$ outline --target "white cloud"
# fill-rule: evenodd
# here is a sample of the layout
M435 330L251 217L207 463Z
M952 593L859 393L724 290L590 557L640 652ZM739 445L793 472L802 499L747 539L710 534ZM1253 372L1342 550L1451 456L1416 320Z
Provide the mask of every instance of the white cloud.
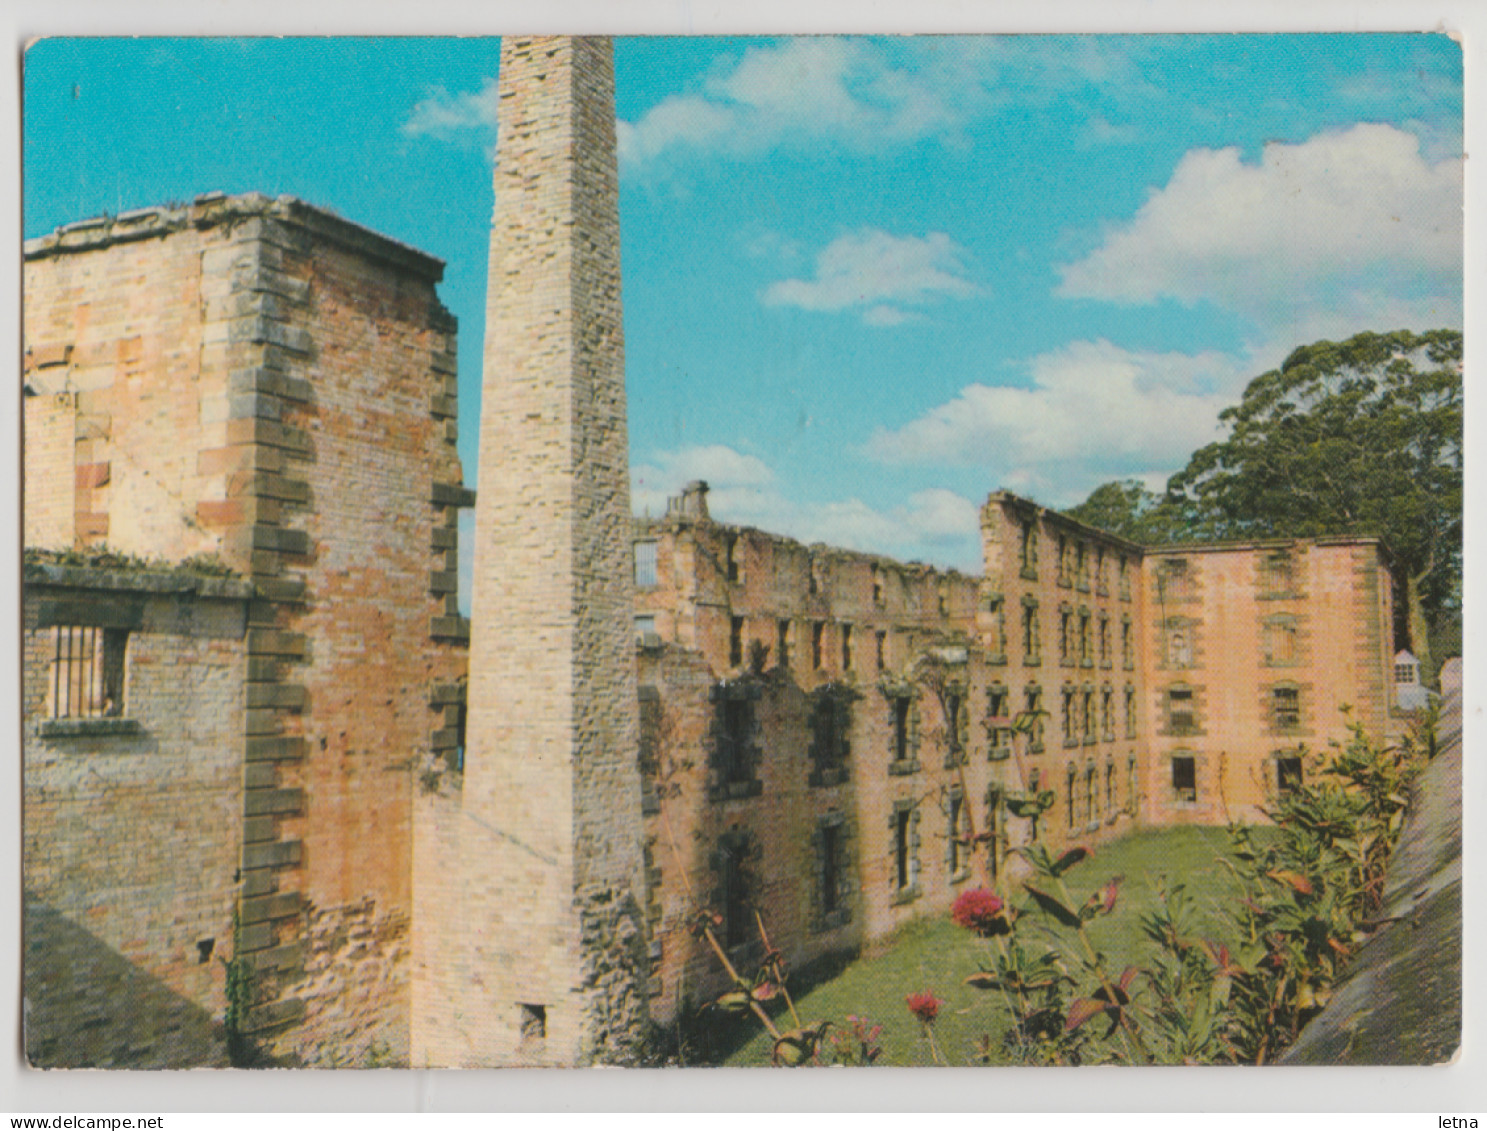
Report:
M877 46L861 40L836 37L798 37L776 45L749 47L737 61L725 63L706 78L701 92L668 97L644 113L637 121L618 123L619 156L623 165L635 167L676 151L699 150L741 156L756 155L783 142L806 145L829 139L856 149L875 149L885 142L916 139L947 125L953 116L943 93L908 71L892 67Z
M1097 483L1119 475L1169 474L1184 464L1193 450L1217 437L1217 412L1234 400L1253 370L1253 361L1211 352L1196 355L1131 351L1102 340L1074 342L1029 361L1030 383L1027 387L968 385L955 398L896 430L879 430L868 444L868 455L884 462L987 467L995 483L1036 494L1054 504L1075 501Z
M720 445L653 453L647 461L632 467L632 505L637 513L663 514L667 497L678 494L687 481L700 478L709 482L708 504L711 515L719 521L752 526L809 543L816 542L970 570L980 569L979 514L976 502L941 487L914 492L899 504L877 507L855 497L821 503L810 502L779 487L775 474L761 460Z
M1382 295L1439 313L1435 321L1414 326L1459 323L1462 262L1462 161L1455 159L1426 162L1416 136L1388 125L1362 123L1343 132L1320 134L1300 144L1267 144L1258 164L1245 164L1236 149L1194 149L1183 157L1166 186L1153 192L1130 222L1110 230L1097 250L1062 269L1061 296L1146 304L1168 296L1188 305L1207 300L1248 317L1267 335L1277 320L1309 305L1329 310L1351 323L1376 313Z
M761 297L766 305L787 305L809 310L828 311L865 307L864 321L871 326L889 326L904 322L909 315L900 305L919 305L945 297L967 297L978 289L964 278L968 255L944 233L933 232L923 237L899 237L876 229L868 228L838 237L817 256L814 279L785 279L768 286Z
M400 129L407 136L432 136L447 142L468 129L494 129L498 102L496 79L487 77L479 92L461 92L453 95L443 87L434 88L427 97L417 103Z

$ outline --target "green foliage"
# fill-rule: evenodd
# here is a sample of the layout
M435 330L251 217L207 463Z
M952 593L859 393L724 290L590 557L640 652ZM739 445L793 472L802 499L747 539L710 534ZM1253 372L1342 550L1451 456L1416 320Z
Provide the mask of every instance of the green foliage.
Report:
M221 561L217 554L198 554L175 562L157 558L144 558L128 552L110 549L106 544L78 549L49 549L34 547L25 547L22 558L26 564L49 564L110 570L179 573L202 577L238 577L236 571Z
M1239 402L1219 414L1227 436L1197 451L1159 497L1133 479L1106 483L1066 514L1142 543L1352 534L1380 536L1401 566L1404 605L1410 610L1410 642L1427 673L1433 672L1429 651L1437 639L1448 648L1460 609L1463 487L1462 335L1454 330L1361 334L1340 343L1321 341L1295 350L1279 368L1252 379Z
M253 1004L255 992L255 978L249 961L239 953L238 941L240 930L238 915L234 910L233 923L234 957L224 960L226 1009L224 1016L224 1025L230 1062L237 1067L253 1066L257 1061L256 1051L245 1030L247 1015Z
M1410 633L1417 652L1428 647L1427 630L1460 601L1463 482L1462 335L1440 329L1419 335L1406 331L1361 334L1341 343L1323 341L1295 350L1280 367L1252 380L1239 403L1219 414L1228 436L1195 452L1186 468L1169 481L1169 493L1195 508L1192 534L1211 537L1284 537L1341 534L1378 534L1397 557L1409 584L1408 598L1420 604Z
M1065 511L1068 517L1145 545L1184 541L1192 537L1193 511L1181 497L1165 498L1147 490L1139 480L1128 479L1108 482L1094 489L1084 502Z

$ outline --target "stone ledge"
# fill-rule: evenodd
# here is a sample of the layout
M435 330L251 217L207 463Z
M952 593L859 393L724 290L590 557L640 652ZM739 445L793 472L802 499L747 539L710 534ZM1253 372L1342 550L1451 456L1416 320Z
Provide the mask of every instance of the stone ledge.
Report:
M23 566L23 584L27 586L52 586L66 588L109 590L128 592L174 594L194 592L203 597L238 599L252 597L253 584L238 578L193 574L185 570L121 569L29 562Z
M433 483L431 493L431 502L437 506L451 506L459 508L470 508L476 506L476 491L458 484Z
M265 1004L249 1011L243 1025L244 1031L251 1033L298 1023L303 1019L305 1012L305 1003L299 999L286 999Z
M136 719L116 717L102 717L98 718L48 719L41 722L40 735L45 738L64 738L127 735L135 735L143 732L140 724Z
M468 642L470 635L470 623L467 618L455 616L431 617L429 635L435 639L448 639Z

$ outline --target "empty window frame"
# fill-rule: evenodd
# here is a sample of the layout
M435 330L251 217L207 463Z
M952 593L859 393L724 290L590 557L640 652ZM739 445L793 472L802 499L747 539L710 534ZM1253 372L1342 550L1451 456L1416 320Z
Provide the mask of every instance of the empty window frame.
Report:
M778 666L782 668L788 668L790 661L790 620L781 618L777 623L777 650Z
M1112 688L1104 687L1101 693L1101 738L1107 741L1114 739L1114 694Z
M1035 523L1031 520L1023 520L1021 524L1020 561L1021 568L1020 572L1022 577L1029 579L1036 579L1038 559L1037 532Z
M1277 790L1281 793L1289 793L1300 789L1303 778L1303 766L1302 757L1295 755L1276 757Z
M1262 641L1264 664L1271 666L1284 666L1294 664L1298 659L1297 642L1297 625L1294 617L1283 615L1267 618L1263 626Z
M129 630L86 626L58 626L53 629L53 654L50 666L50 716L57 719L78 718L120 717L125 713L125 664L128 647Z
M1126 739L1135 739L1137 735L1137 718L1136 695L1134 687L1129 685L1125 688L1124 699L1124 731Z
M880 630L875 633L876 666L879 671L885 670L886 664L886 631Z
M1112 665L1111 648L1111 638L1109 617L1108 613L1101 611L1099 615L1098 630L1098 641L1099 663L1102 668L1108 668Z
M1165 631L1166 655L1167 666L1176 669L1183 669L1191 667L1193 662L1192 629L1186 622L1169 623Z
M853 667L854 662L853 649L853 630L851 624L842 624L841 629L841 662L843 672L850 671Z
M650 589L658 586L657 555L658 543L652 539L634 543L634 583L637 589Z
M891 752L893 764L902 765L911 762L913 753L911 739L913 699L906 694L891 698L892 742Z
M1189 755L1174 755L1171 760L1171 780L1174 799L1178 801L1192 803L1197 801L1196 758Z
M824 663L824 622L812 622L811 630L812 634L812 666L814 670L822 670Z
M1078 637L1079 659L1081 666L1090 667L1094 665L1091 618L1089 610L1081 609L1078 614Z
M1026 688L1024 694L1025 706L1032 718L1028 747L1030 753L1040 753L1044 748L1045 730L1041 688L1035 684Z
M725 559L726 577L729 582L738 582L740 578L740 565L738 555L738 535L731 533L726 536L725 545Z
M1076 798L1077 774L1074 765L1069 765L1066 770L1066 816L1067 828L1071 831L1076 828Z
M1295 590L1295 576L1294 559L1290 553L1283 551L1267 555L1262 562L1262 578L1265 594L1272 596L1284 596L1293 594Z
M718 701L719 721L719 769L724 780L729 783L752 781L752 770L749 754L753 728L753 702L746 697L725 696Z
M1075 691L1071 688L1064 688L1061 695L1062 707L1062 729L1064 746L1072 746L1077 744L1077 732L1075 714Z
M730 949L748 942L753 934L752 902L747 865L747 842L727 843L721 847L721 875L725 946Z
M1190 734L1197 730L1193 689L1186 687L1174 687L1167 690L1167 711L1168 731L1173 734Z
M744 625L744 618L739 616L732 616L730 622L729 664L733 666L739 666L743 661Z
M1165 559L1159 567L1157 573L1158 599L1162 602L1186 600L1193 595L1193 581L1189 563L1183 559Z
M901 802L895 805L892 828L894 875L895 888L902 893L911 891L917 881L918 865L915 827L917 816L915 808L911 803Z
M1095 742L1097 720L1096 716L1095 695L1093 689L1087 688L1082 693L1081 728L1081 736L1083 743L1088 744Z
M957 791L952 792L948 798L947 867L949 873L953 878L963 871L969 860L969 855L962 839L967 834L962 828L964 821L964 803L962 795Z
M1010 747L1012 742L1011 697L1006 687L1000 684L996 684L987 690L987 718L986 725L991 751L1003 750Z
M819 827L821 882L821 909L823 914L832 914L841 906L841 825L837 823L822 823Z
M1027 598L1024 603L1022 614L1022 641L1024 664L1029 665L1040 664L1040 629L1038 607L1035 599Z
M1299 689L1293 686L1279 686L1271 689L1271 712L1273 725L1278 730L1287 731L1299 728L1301 720L1300 697Z

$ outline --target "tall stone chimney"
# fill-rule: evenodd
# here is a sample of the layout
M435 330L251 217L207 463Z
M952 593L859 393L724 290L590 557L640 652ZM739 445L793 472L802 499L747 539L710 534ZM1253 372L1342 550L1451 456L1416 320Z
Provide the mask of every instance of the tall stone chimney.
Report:
M460 829L461 913L455 948L465 993L457 1023L466 1065L584 1064L625 1060L645 1028L648 964L644 934L642 841L619 234L612 45L603 38L503 38L500 57L495 199L490 248L475 544L466 760Z

